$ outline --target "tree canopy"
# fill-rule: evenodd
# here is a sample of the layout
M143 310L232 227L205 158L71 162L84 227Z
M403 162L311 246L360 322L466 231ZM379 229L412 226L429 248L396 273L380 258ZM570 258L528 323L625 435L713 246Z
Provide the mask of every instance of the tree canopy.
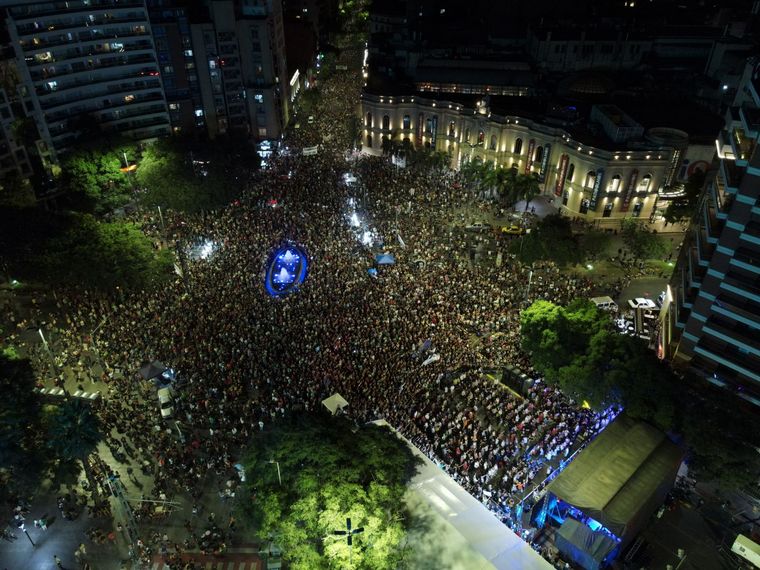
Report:
M621 221L621 233L623 241L635 258L639 260L661 258L667 253L668 247L667 243L659 236L655 233L648 231L646 227L638 220L633 218L626 218Z
M0 400L0 502L4 502L15 494L28 494L33 491L41 474L44 458L40 450L39 427L41 408L39 398L33 391L35 384L34 372L29 361L18 357L11 350L2 350L0 354L0 387L4 396Z
M62 186L66 189L69 205L76 210L102 215L126 204L132 199L132 185L134 181L129 179L133 174L121 170L129 165L125 163L125 153L128 161L136 159L136 149L134 144L125 143L112 146L78 148L62 160L60 181Z
M211 144L201 145L185 139L170 138L158 140L145 148L135 174L138 184L142 191L140 202L147 207L160 207L190 212L212 209L228 204L240 194L251 171L260 165L258 156L250 145L238 145L232 140L220 139Z
M534 367L551 383L559 385L564 392L597 408L612 404L622 404L633 417L650 421L663 429L672 428L674 412L674 400L672 396L674 381L671 371L657 359L641 340L617 333L613 328L608 314L597 309L589 300L576 300L565 308L546 301L536 301L521 314L521 333L523 349L530 353Z
M415 471L416 460L406 445L387 428L370 425L358 428L345 419L307 414L288 424L278 424L274 430L259 433L244 458L247 478L240 495L241 520L258 530L261 536L272 535L282 548L291 568L314 570L322 568L396 569L403 554L401 543L405 531L401 519L405 486ZM350 564L346 536L334 536L333 531L345 530L347 517L351 518L354 528L363 527L365 532L354 539ZM282 482L278 478L278 466Z
M669 223L676 223L691 218L695 211L703 187L704 187L706 176L704 172L700 170L696 170L688 179L684 187L684 193L682 196L672 199L665 210L664 217L665 221Z
M561 266L576 264L583 261L583 253L580 248L577 237L573 234L571 224L569 219L556 214L547 216L538 222L536 226L530 232L517 240L513 240L509 248L510 252L516 255L523 263L531 263L542 260L551 260Z
M49 241L44 251L37 256L38 265L46 281L78 286L82 285L103 289L112 289L116 287L135 288L150 286L167 278L172 268L171 255L167 250L158 252L136 224L127 222L98 222L91 215L72 215L67 229Z

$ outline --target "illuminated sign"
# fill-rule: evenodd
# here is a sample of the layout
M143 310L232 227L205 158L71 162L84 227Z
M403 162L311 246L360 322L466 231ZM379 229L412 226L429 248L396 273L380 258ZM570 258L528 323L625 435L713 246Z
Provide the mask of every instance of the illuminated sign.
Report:
M562 154L560 160L558 171L557 179L555 187L555 196L561 196L564 189L565 182L568 170L569 158L568 154Z
M526 160L525 170L525 174L529 174L533 163L533 159L536 140L534 139L530 139L529 144Z
M601 187L604 175L604 169L597 169L596 175L595 182L593 187L591 199L589 205L589 210L596 211L597 202Z
M551 144L544 144L544 150L542 159L538 178L539 182L544 182L547 168L548 167L549 157L551 149Z
M638 174L638 170L634 169L631 173L629 179L621 209L623 212L627 211L629 205L630 199L634 191L637 181Z

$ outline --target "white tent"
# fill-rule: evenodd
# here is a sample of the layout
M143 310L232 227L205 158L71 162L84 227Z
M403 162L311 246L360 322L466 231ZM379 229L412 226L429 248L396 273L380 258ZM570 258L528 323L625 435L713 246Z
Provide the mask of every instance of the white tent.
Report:
M336 393L321 402L333 415L337 414L339 410L341 410L349 405L349 404L340 394Z

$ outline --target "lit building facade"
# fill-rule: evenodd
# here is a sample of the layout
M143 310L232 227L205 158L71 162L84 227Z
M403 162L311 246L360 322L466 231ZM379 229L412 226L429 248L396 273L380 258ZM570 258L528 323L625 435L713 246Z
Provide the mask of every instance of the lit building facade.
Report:
M191 27L192 43L199 83L203 112L210 137L233 131L258 139L271 139L279 137L288 119L288 86L282 6L278 0L253 0L238 2L231 0L219 0L209 3L209 21L193 23Z
M144 0L73 0L66 2L21 1L6 3L6 23L14 49L20 77L30 96L32 107L26 114L34 120L43 143L53 159L94 128L138 139L155 138L169 133L169 117L147 11Z
M608 149L588 145L565 130L520 117L493 114L483 105L473 109L457 103L414 96L392 97L363 93L361 102L363 151L375 154L381 153L389 140L448 153L451 157L451 167L456 168L475 157L506 167L515 167L522 174L535 173L545 194L553 196L555 204L564 215L583 219L604 227L617 227L623 218L632 217L648 220L655 210L659 192L671 177L675 166L673 147L639 143L632 148L617 148L611 141Z
M727 111L725 127L720 133L716 142L719 164L713 180L707 185L679 258L661 318L659 349L662 357L672 359L674 366L688 367L712 383L731 390L748 401L760 406L760 275L760 97L760 63L752 59L747 65L733 106Z

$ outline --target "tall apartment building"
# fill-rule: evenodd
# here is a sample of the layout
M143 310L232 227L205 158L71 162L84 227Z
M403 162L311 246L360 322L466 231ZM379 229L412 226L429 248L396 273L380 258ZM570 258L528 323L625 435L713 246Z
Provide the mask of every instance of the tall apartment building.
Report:
M659 344L661 356L671 358L675 366L688 366L712 383L734 391L741 397L760 406L760 144L760 60L750 60L747 64L734 104L727 112L725 125L716 142L720 166L713 180L707 187L681 253L668 294L667 310L662 314Z
M95 128L108 132L114 132L137 139L155 138L169 133L169 117L146 6L144 0L71 0L66 2L13 0L6 3L6 23L25 95L30 96L31 108L26 109L27 116L34 120L44 147L42 152L50 152L52 159Z
M173 132L186 134L205 129L205 120L191 36L190 15L187 7L173 0L147 0L147 4L158 62L160 67L160 73L169 110L170 120Z
M279 137L288 119L288 87L283 20L281 0L213 0L207 3L207 20L191 24L192 47L199 81L201 101L209 136L235 131L258 139L271 139Z

